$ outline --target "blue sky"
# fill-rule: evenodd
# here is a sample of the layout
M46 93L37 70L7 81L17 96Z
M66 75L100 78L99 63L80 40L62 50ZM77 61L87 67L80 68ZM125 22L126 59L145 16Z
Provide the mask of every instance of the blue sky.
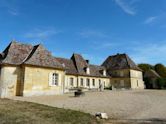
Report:
M70 58L73 52L82 54L86 59L90 59L90 62L94 64L101 64L105 60L107 56L119 53L126 53L137 63L148 63L153 64L158 63L162 63L166 65L166 0L0 0L0 52L9 44L11 40L15 40L27 43L35 44L42 43L48 50L52 52L54 56L58 56L68 58Z

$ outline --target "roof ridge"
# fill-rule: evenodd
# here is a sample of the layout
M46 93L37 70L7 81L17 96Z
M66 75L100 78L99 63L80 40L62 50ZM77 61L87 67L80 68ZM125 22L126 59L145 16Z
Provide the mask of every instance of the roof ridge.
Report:
M128 57L125 53L124 55L127 62L128 67L130 68L131 67L129 63Z
M71 59L73 61L74 65L76 67L76 69L79 74L79 70L77 66L77 63L75 59L75 54L73 53L72 57L71 57ZM72 59L72 58L74 58ZM74 60L73 60L74 59Z
M53 57L56 59L60 59L71 60L71 59L59 57Z
M33 46L33 49L29 52L28 56L24 59L22 63L24 63L30 59L37 49L40 45L40 44Z

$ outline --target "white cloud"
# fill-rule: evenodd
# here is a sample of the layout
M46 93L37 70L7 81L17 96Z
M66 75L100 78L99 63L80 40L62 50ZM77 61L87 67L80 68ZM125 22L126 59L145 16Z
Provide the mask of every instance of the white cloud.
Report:
M157 18L157 16L150 16L152 17L148 17L144 22L144 24L150 24L154 22Z
M11 15L16 16L20 15L19 14L18 10L14 9L9 9L8 11Z
M109 50L114 49L123 45L123 43L121 43L115 42L117 43L113 42L107 42L104 41L100 42L93 42L93 44L92 48L96 50L105 49L105 50Z
M20 13L18 8L20 7L15 3L18 3L14 0L9 2L10 1L4 0L0 0L0 8L4 9L5 10L10 14L14 16L18 16Z
M122 0L114 0L117 5L126 13L130 15L135 15L136 13L136 11L134 7L132 6L137 2L139 1L137 0L132 0L128 1Z
M35 29L29 32L24 34L24 37L26 38L37 39L41 39L39 40L44 39L45 39L57 34L61 32L54 29L47 29L43 28L45 29Z
M149 63L153 64L158 63L162 62L160 63L165 63L166 65L166 58L164 52L165 54L166 48L166 43L165 45L163 41L163 44L148 44L144 45L146 44L143 45L143 44L135 47L133 46L131 54L130 54L133 59L138 63Z

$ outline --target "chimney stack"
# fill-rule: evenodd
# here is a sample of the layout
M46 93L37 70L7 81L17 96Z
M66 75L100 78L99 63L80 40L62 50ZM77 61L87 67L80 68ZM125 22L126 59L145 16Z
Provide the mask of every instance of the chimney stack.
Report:
M89 64L89 60L86 60L87 64Z

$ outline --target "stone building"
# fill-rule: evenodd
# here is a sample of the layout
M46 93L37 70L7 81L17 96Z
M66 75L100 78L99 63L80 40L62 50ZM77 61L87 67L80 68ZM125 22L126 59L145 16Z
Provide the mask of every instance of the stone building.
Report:
M143 80L142 71L129 57L128 55L124 54L119 54L111 56L110 56L103 62L102 67L103 65L106 69L107 73L111 76L110 81L111 84L113 89L144 89L144 84Z
M118 59L116 61L110 57L104 62L102 66L90 64L88 60L86 60L79 54L73 54L71 58L69 59L55 57L46 49L40 44L35 46L28 44L24 44L17 42L11 42L7 47L0 55L0 97L19 96L47 95L61 94L72 91L76 88L82 88L85 90L98 90L101 85L104 90L104 87L108 87L112 86L115 88L143 88L142 73L140 69L131 61L127 55L121 55L128 58ZM124 66L121 65L125 59L129 59L126 61L127 67L124 63ZM112 61L115 63L116 67L111 65Z
M154 70L150 69L151 70L145 71L144 75L144 79L148 80L147 84L148 83L146 86L146 88L148 88L152 89L150 88L157 89L159 88L157 81L157 79L161 78L159 74ZM145 80L145 82L146 82L146 81Z

